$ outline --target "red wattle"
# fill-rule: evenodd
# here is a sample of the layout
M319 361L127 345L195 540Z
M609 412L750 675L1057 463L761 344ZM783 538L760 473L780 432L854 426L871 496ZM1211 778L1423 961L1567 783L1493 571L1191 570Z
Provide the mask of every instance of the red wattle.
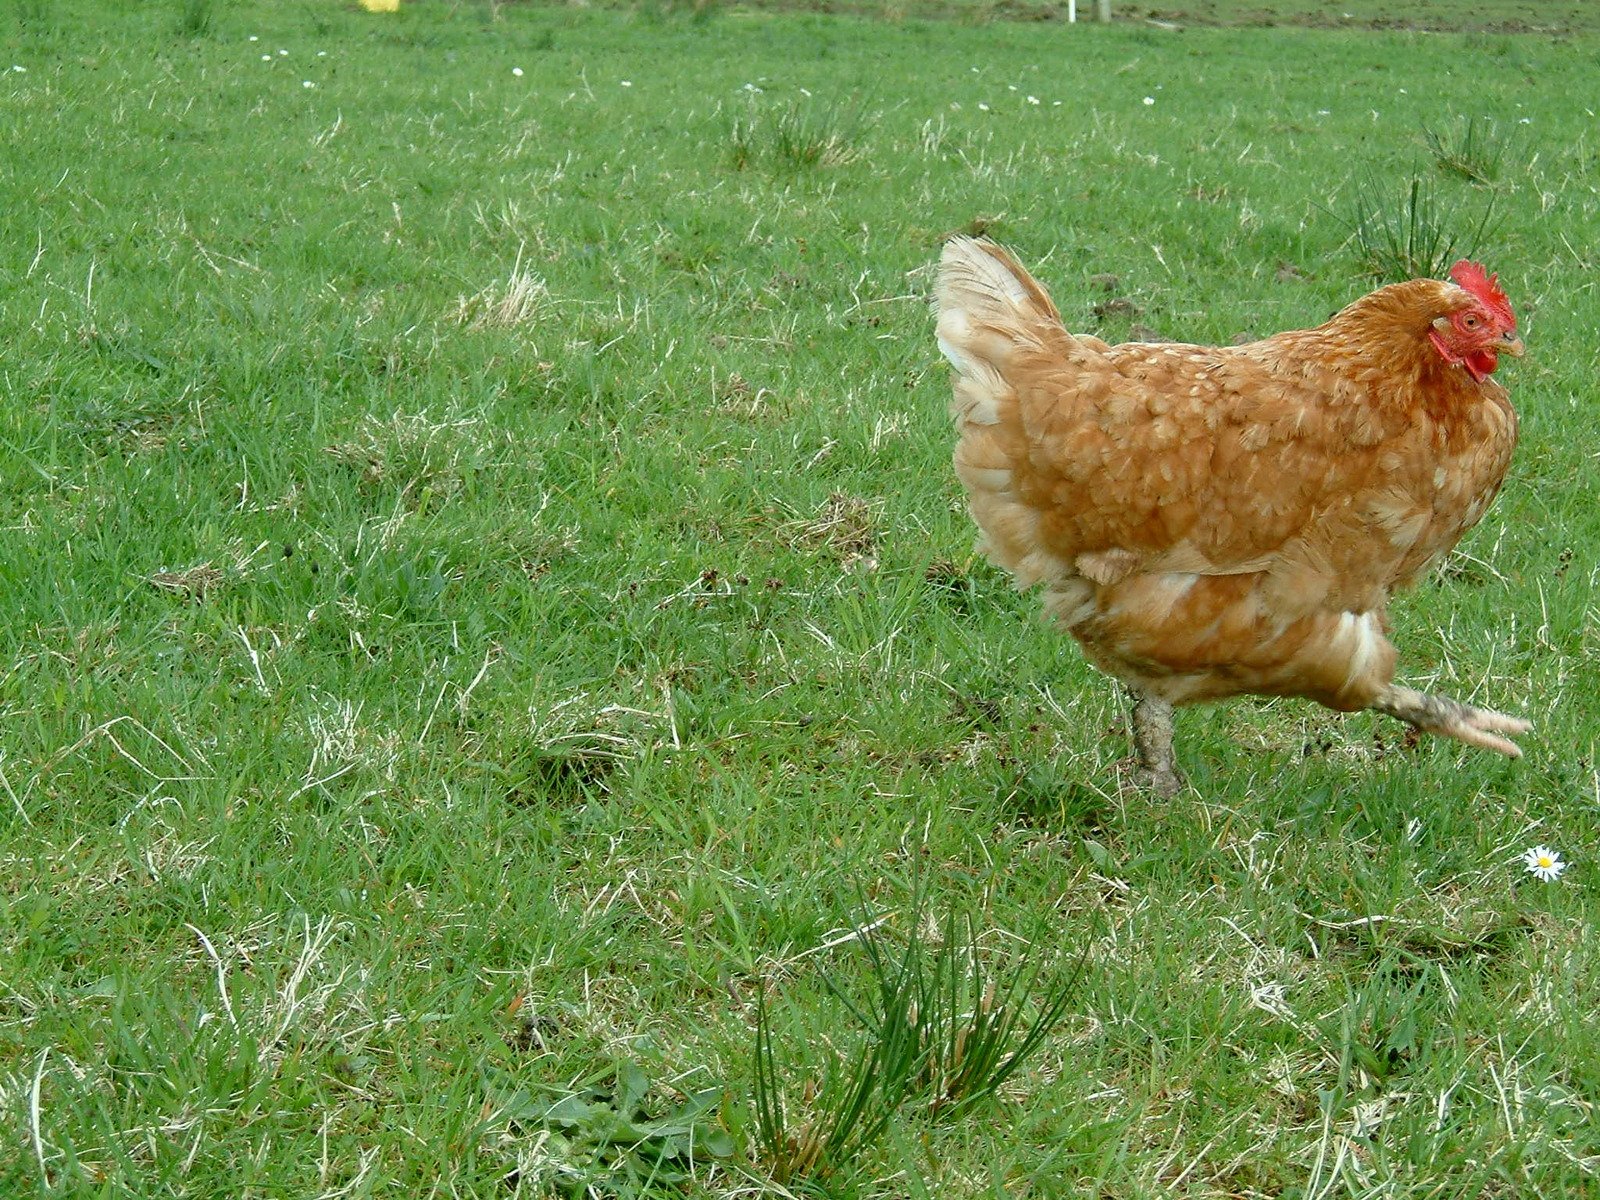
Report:
M1494 373L1498 364L1498 357L1496 352L1492 350L1480 350L1467 355L1464 360L1464 364L1471 375L1480 383Z

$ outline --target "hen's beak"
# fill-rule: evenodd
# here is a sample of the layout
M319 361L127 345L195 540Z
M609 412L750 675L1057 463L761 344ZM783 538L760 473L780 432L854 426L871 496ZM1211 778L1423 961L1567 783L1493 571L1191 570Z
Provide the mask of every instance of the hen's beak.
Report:
M1517 334L1508 331L1502 334L1501 341L1496 348L1499 352L1519 358L1525 355L1525 346L1523 341Z

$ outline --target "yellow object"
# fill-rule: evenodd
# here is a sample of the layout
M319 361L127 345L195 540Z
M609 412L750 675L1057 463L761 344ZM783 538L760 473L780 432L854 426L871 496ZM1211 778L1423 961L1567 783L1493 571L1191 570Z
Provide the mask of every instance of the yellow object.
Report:
M397 12L399 7L399 0L359 0L362 7L371 12Z

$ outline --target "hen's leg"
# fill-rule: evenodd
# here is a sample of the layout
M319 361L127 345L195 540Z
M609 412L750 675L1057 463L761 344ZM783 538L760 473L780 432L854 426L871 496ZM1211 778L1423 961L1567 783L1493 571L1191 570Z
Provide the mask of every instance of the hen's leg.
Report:
M1173 759L1173 707L1170 703L1152 696L1134 692L1131 724L1137 763L1136 779L1140 785L1165 798L1175 796L1183 785L1183 778L1176 770Z
M1516 735L1532 729L1529 721L1490 710L1477 708L1446 697L1431 695L1390 683L1382 689L1370 707L1403 720L1425 731L1454 738L1469 744L1493 750L1514 758L1522 756L1520 748L1501 734Z

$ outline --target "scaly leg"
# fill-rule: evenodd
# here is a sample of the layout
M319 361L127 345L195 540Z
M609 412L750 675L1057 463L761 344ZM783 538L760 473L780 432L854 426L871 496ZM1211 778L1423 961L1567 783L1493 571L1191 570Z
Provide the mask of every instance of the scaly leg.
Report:
M1468 744L1496 751L1513 758L1521 757L1520 747L1500 734L1518 735L1532 728L1529 721L1490 710L1477 708L1446 697L1431 695L1390 683L1382 689L1370 707L1403 720L1424 731L1455 738Z
M1131 724L1137 764L1135 777L1139 785L1164 798L1171 798L1181 790L1184 780L1175 767L1173 759L1173 705L1151 695L1135 692Z

